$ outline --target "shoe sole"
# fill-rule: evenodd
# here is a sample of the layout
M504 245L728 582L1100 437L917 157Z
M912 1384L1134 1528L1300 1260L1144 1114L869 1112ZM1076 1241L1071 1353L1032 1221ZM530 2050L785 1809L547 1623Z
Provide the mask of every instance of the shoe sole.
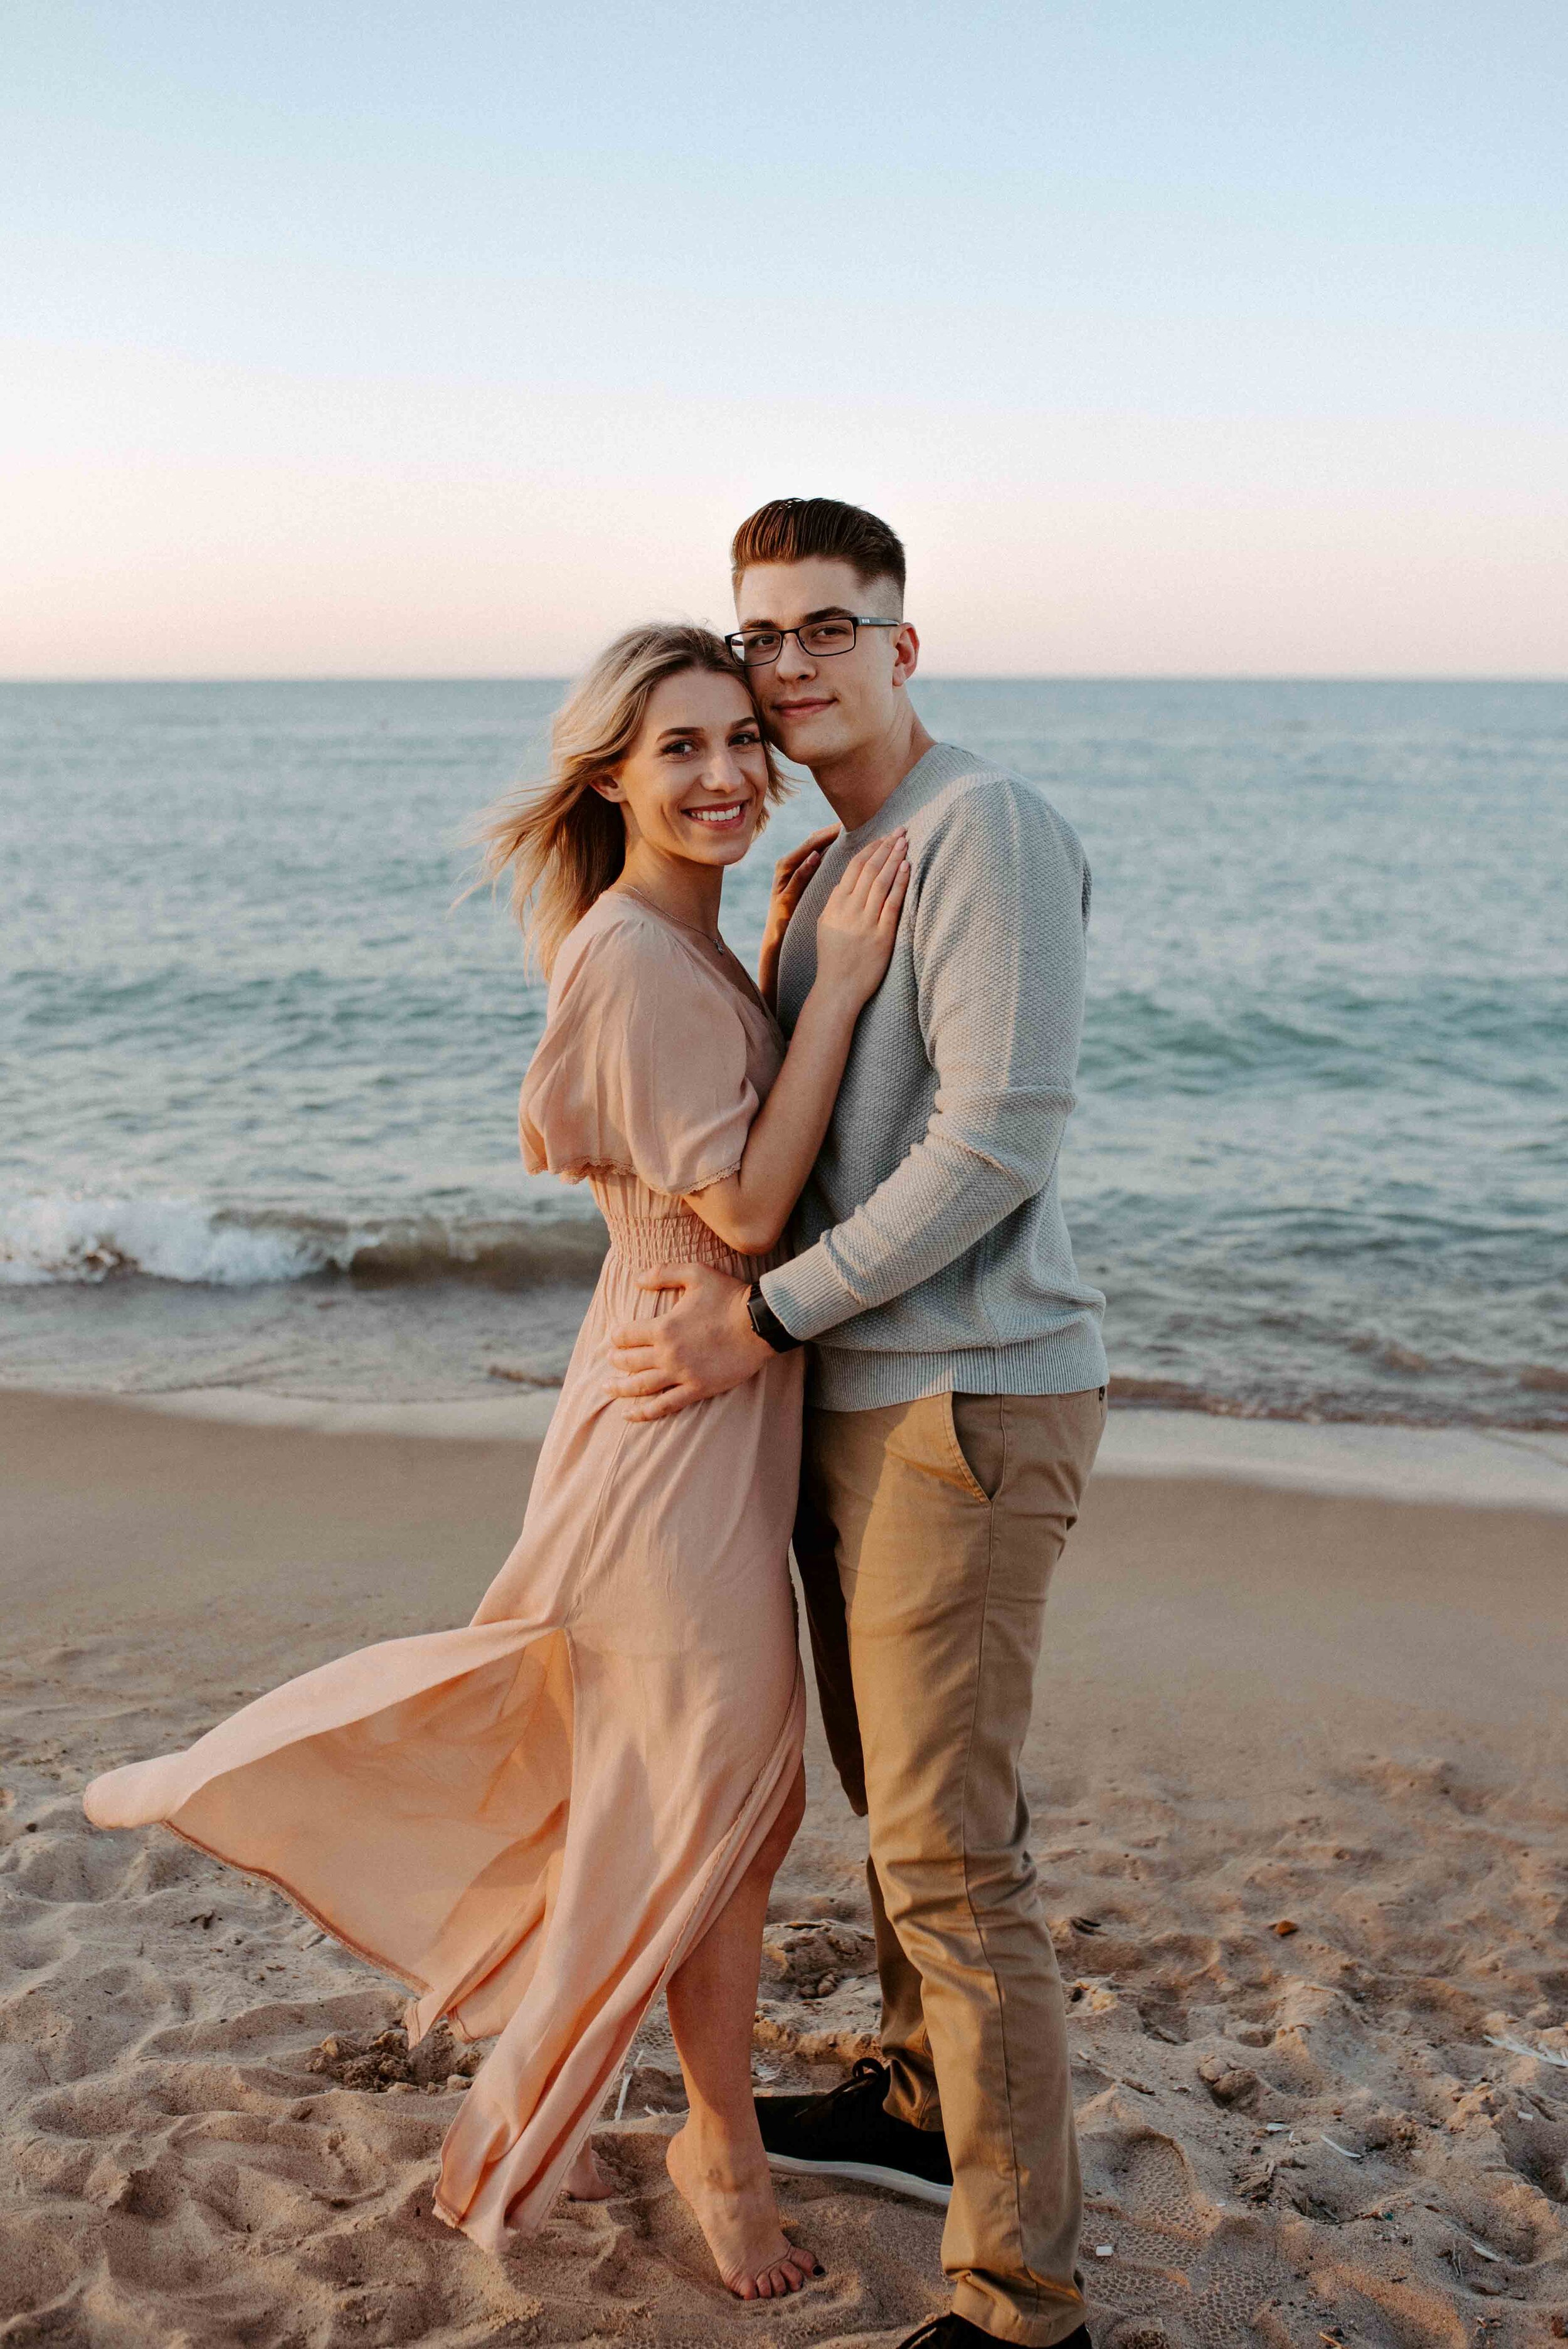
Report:
M952 2186L923 2179L913 2174L873 2165L844 2161L819 2161L769 2152L767 2157L770 2169L784 2175L829 2178L872 2186L940 2208L946 2208L951 2200Z

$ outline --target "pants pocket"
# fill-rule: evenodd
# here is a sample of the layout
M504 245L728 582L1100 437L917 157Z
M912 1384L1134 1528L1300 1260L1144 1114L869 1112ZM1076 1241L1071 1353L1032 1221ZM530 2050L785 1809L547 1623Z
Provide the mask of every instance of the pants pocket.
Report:
M989 1506L999 1492L1006 1468L1006 1401L996 1394L949 1394L942 1398L944 1431L951 1447L952 1460L972 1498Z

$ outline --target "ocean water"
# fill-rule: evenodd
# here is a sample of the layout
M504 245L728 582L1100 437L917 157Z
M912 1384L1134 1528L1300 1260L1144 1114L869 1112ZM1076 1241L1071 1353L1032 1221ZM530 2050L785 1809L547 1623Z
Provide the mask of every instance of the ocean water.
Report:
M514 1100L542 1014L505 911L481 895L459 905L467 822L494 794L540 769L554 685L404 683L0 686L0 866L5 906L0 1041L0 1378L13 1384L143 1392L233 1382L305 1394L465 1395L499 1375L549 1383L563 1364L600 1248L586 1197L520 1169ZM935 681L915 697L932 730L1036 777L1082 835L1096 875L1087 1037L1062 1184L1081 1269L1109 1294L1107 1332L1119 1400L1313 1418L1568 1426L1568 686ZM754 953L773 854L826 815L808 782L729 886L724 923L739 952Z

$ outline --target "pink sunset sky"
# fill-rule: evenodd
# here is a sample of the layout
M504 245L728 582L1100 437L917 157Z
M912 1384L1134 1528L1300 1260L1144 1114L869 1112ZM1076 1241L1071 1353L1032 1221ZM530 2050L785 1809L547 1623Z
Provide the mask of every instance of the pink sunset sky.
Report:
M904 533L927 664L942 675L1562 676L1568 668L1568 334L1562 123L1568 116L1568 20L1558 7L880 5L726 18L679 7L84 5L17 0L0 28L1 503L0 674L11 678L561 675L621 625L657 613L727 621L727 536L762 497L825 492L874 506Z

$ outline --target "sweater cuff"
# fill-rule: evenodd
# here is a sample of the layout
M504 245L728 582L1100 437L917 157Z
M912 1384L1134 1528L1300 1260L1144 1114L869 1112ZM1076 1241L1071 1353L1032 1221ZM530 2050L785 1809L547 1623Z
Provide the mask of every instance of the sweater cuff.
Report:
M864 1309L830 1261L824 1243L820 1240L803 1254L761 1277L760 1287L767 1304L791 1335L802 1340L811 1340Z

